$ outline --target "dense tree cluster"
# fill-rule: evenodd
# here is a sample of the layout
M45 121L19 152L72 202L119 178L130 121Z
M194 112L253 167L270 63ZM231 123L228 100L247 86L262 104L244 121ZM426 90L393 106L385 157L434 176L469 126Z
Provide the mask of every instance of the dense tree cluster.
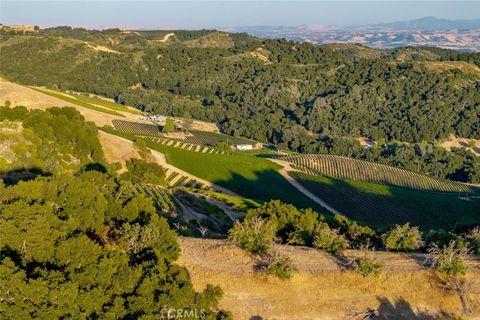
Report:
M26 36L18 34L4 34L1 60L3 74L13 80L105 95L148 112L177 116L188 114L197 119L218 122L225 133L277 144L299 152L328 152L353 156L402 166L439 177L472 182L479 181L478 160L464 151L456 151L451 155L433 146L426 146L425 152L413 145L391 145L396 141L422 144L446 137L450 134L472 138L480 138L480 79L477 69L480 64L480 55L435 48L404 48L382 51L354 45L315 45L284 40L259 39L243 34L227 35L231 41L227 46L212 42L209 46L195 47L190 42L210 35L215 31L175 32L176 40L170 44L159 44L166 31L127 33L117 30L93 31L81 29L57 28L43 30ZM352 152L348 148L360 148L353 138L361 136L390 143L374 151ZM113 47L121 53L93 51L81 41L109 45L108 38L115 38ZM454 61L453 66L443 68L434 64Z
M0 127L6 129L0 131L0 140L7 148L12 155L0 158L0 170L2 174L12 170L28 170L35 169L48 174L55 173L74 172L90 163L103 162L103 151L97 136L97 127L92 123L86 122L83 116L73 108L50 108L45 111L39 110L28 110L24 107L14 107L0 106ZM14 131L7 129L14 127Z
M128 180L117 181L106 174L91 170L73 176L41 177L9 187L0 186L0 290L2 294L0 301L0 317L7 319L33 318L44 319L76 318L81 319L148 319L167 318L172 309L176 315L177 309L184 310L184 315L193 310L198 314L203 313L205 319L227 319L228 313L215 310L222 291L217 287L209 286L201 293L195 292L185 270L174 264L179 252L175 233L170 229L166 220L158 216L150 199L135 191L134 185Z
M126 163L127 171L121 175L120 179L128 180L135 184L147 184L162 185L166 185L166 175L165 171L162 167L155 163L151 162L146 162L142 160L137 159L133 159L127 160Z

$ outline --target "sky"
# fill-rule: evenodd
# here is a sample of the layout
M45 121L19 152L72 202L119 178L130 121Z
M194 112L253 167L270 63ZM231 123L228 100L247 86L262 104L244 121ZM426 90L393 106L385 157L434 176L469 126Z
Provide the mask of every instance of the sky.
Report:
M115 27L129 29L178 29L225 28L243 26L295 26L307 24L338 25L357 25L408 20L429 16L451 19L480 19L480 1L399 1L388 0L366 1L288 1L284 0L256 1L236 1L232 0L218 1L164 1L160 0L140 1L113 0L99 1L81 1L77 0L47 1L0 0L0 23L7 25L18 24L38 25L43 27L65 25L90 28L108 28Z

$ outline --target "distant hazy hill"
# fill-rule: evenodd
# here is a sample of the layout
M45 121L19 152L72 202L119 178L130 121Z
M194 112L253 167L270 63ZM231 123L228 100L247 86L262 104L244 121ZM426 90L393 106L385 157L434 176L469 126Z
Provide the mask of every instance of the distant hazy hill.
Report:
M480 19L472 20L456 20L440 19L432 17L426 17L420 19L387 23L358 26L329 26L314 24L292 27L279 26L269 27L264 26L254 27L240 27L230 30L245 32L259 37L278 38L283 38L320 44L325 43L358 43L377 48L393 48L407 46L431 46L468 51L480 51Z
M480 19L466 20L456 20L440 19L433 17L425 17L420 19L405 21L401 21L389 23L378 24L368 25L364 27L372 27L382 29L388 28L394 31L417 30L429 30L433 31L433 30L456 29L480 29Z

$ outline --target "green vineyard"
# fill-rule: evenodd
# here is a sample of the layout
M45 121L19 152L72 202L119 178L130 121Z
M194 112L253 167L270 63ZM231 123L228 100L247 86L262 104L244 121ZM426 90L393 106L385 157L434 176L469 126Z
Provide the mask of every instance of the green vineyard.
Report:
M186 141L191 143L200 144L210 146L215 146L221 142L227 142L232 145L237 144L247 144L254 145L257 143L254 141L246 138L230 136L225 134L212 132L200 131L196 130L192 130L189 132L193 135L185 138L188 140Z
M144 136L163 136L162 127L158 125L141 123L121 120L116 119L111 121L117 131L132 133L134 134Z
M312 175L324 175L340 179L354 180L382 184L404 187L419 190L437 191L446 192L454 192L475 193L479 189L462 183L434 178L410 171L386 165L365 161L340 156L317 154L314 155L295 155L283 156L278 159L292 163L294 168Z
M178 210L177 205L175 200L173 196L170 191L159 186L153 185L147 184L149 185L140 185L136 186L138 192L143 194L152 199L157 209L159 210L168 212Z
M202 189L206 188L206 186L199 182L193 179L191 179L177 172L167 169L166 172L166 181L169 187L174 187L172 188L181 187L192 187Z
M371 226L381 228L387 228L395 224L402 224L408 222L421 227L426 230L433 228L450 228L456 224L461 225L474 225L480 222L478 211L480 207L480 198L474 197L467 199L459 197L453 193L422 191L357 181L341 180L329 177L316 175L315 176L296 171L288 173L309 191L343 214L351 218L365 223Z
M185 142L187 139L184 140L176 139L158 138L152 137L148 137L146 138L156 143L172 147L184 149L190 151L206 153L215 154L225 154L226 152L225 151L221 151L211 147L202 145Z

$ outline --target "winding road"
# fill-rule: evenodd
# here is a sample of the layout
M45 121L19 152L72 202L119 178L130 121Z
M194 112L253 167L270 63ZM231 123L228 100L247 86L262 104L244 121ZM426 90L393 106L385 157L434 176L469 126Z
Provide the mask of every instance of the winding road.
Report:
M308 190L287 173L293 171L299 171L293 168L292 168L290 163L288 162L276 159L267 159L269 160L283 167L283 168L278 171L281 176L283 177L292 185L298 190L311 199L332 213L339 215L343 215L339 211L327 204L326 202L315 195Z

